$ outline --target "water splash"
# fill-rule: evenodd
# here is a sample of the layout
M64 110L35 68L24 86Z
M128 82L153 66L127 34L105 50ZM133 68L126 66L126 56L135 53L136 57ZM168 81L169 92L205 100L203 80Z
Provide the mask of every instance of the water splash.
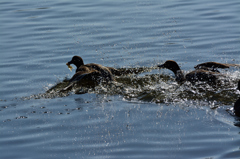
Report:
M182 85L178 85L174 78L170 75L160 74L151 74L154 68L122 68L120 69L126 73L115 77L116 81L111 83L107 83L103 82L97 85L87 85L80 83L76 85L69 91L60 91L68 85L69 79L66 78L62 81L57 82L57 84L53 86L44 93L28 97L24 97L24 100L29 99L52 98L60 97L64 97L68 96L72 94L77 94L90 93L112 95L119 95L123 97L123 100L138 102L165 103L165 104L172 103L181 104L186 106L203 105L209 106L213 109L223 105L231 105L238 99L239 93L236 88L237 82L240 76L239 71L227 72L227 78L221 79L219 83L215 86L212 86L204 82L200 82L193 85L189 82L187 82Z

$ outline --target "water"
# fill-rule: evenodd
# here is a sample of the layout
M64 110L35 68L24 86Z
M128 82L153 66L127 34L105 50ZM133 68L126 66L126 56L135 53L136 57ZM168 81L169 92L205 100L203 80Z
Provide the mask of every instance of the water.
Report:
M240 4L239 0L227 1L183 1L179 0L165 1L122 1L114 2L106 0L96 1L59 1L55 2L45 1L26 1L6 1L0 3L0 45L1 49L0 70L0 115L0 130L1 158L236 158L240 157L239 145L240 141L239 132L239 118L235 117L231 110L234 102L239 98L240 94L236 89L236 83L240 77L239 67L220 71L229 77L223 86L215 88L205 85L193 86L187 83L179 87L174 80L174 75L170 71L154 69L153 67L170 59L178 62L183 70L188 71L193 70L195 65L204 62L211 61L240 64L239 50L240 21L239 12ZM63 83L73 75L65 64L75 55L81 56L86 63L96 63L121 69L136 69L143 66L144 72L134 75L116 77L117 83L109 86L103 85L88 89L88 93L82 94L77 91L71 91L64 95L51 93L47 91Z

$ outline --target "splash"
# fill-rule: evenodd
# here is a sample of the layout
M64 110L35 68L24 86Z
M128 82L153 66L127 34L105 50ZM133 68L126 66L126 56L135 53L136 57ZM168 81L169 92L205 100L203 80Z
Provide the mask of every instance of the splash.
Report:
M172 75L158 74L160 73L154 74L151 72L156 68L144 68L123 68L118 69L125 73L123 73L115 77L116 81L109 83L103 82L99 84L95 84L87 83L82 82L77 84L70 90L66 91L62 91L68 84L69 79L66 78L50 88L44 93L36 95L26 98L27 99L35 98L33 99L48 98L65 97L74 94L79 94L90 93L112 95L119 95L123 97L123 100L138 102L165 103L166 104L170 103L186 105L205 105L209 106L214 109L222 105L231 105L238 99L239 93L236 88L237 82L240 76L239 71L231 72L226 72L227 78L220 79L217 85L212 86L204 82L200 82L193 85L189 82L187 82L179 86Z

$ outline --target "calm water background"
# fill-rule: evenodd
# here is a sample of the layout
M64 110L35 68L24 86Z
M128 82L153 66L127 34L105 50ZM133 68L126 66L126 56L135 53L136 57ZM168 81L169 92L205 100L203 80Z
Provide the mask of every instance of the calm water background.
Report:
M43 92L60 81L73 75L64 64L74 55L82 56L86 63L97 63L118 68L126 68L143 66L151 67L170 59L177 61L183 70L192 70L193 66L201 62L213 61L227 63L240 63L240 4L239 0L226 1L222 0L185 1L181 0L161 1L121 1L115 2L106 0L94 1L13 1L0 1L0 45L1 49L0 68L0 129L0 158L128 158L240 158L240 128L234 125L239 120L226 110L231 108L240 92L236 91L234 101L228 105L220 105L215 109L210 108L214 103L209 106L200 102L193 104L189 100L173 103L155 103L138 100L128 100L122 95L114 95L93 93L81 94L71 94L67 97L45 98L36 99L31 97ZM230 75L236 79L240 78L239 67L229 70ZM158 70L154 73L174 75L166 70Z

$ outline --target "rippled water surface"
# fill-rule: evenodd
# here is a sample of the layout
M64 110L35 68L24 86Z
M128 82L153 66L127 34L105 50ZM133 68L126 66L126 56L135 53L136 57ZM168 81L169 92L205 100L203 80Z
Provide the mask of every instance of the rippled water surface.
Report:
M188 83L179 86L174 79L174 74L168 70L155 68L167 60L176 60L185 72L193 70L195 65L203 62L214 61L223 63L240 64L240 4L239 0L225 1L221 0L205 1L183 1L179 0L165 1L121 1L115 2L106 0L94 1L25 1L0 1L0 44L1 50L0 67L0 86L0 146L0 158L128 158L240 158L240 119L234 115L232 108L235 101L240 97L240 93L237 89L237 82L240 78L240 67L235 67L225 70L220 70L225 76L217 86L211 86L205 83L199 83L195 85ZM84 87L78 85L66 92L58 92L67 85L75 70L71 73L65 64L75 55L81 56L86 63L97 63L119 69L130 73L115 77L116 81L108 84L101 83L95 87Z

